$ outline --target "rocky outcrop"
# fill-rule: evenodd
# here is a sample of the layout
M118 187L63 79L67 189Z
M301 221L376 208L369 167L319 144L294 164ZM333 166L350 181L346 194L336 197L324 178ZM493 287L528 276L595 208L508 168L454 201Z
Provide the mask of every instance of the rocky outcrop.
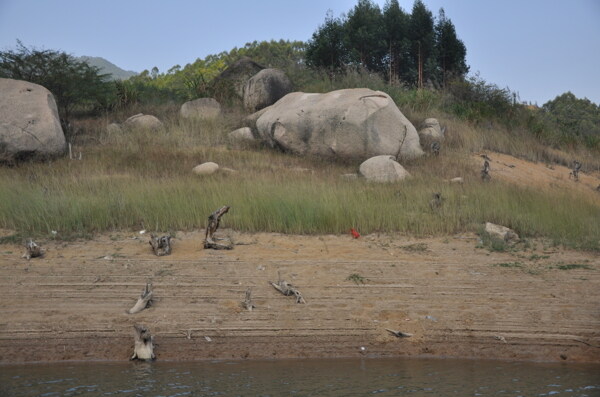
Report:
M491 238L503 241L510 244L516 243L520 241L518 234L511 229L507 227L487 222L485 226L485 231Z
M188 119L193 118L210 120L211 119L215 119L220 116L221 112L221 106L218 101L212 98L199 98L194 100L186 102L181 106L180 113L180 117Z
M444 136L443 132L439 123L437 119L433 118L428 118L424 120L424 121L419 131L418 130L419 135L422 139L426 138L430 140L436 140L438 141L443 140Z
M410 177L410 174L395 160L393 156L385 155L379 155L371 158L365 161L360 165L359 170L360 175L372 182L397 182Z
M289 94L265 110L256 121L257 134L269 145L302 155L313 155L332 158L347 159L364 159L383 154L405 159L419 157L423 154L416 129L401 112L390 97L385 93L364 88L339 90L323 94L314 94L298 92Z
M39 85L24 81L0 78L0 162L16 162L24 160L43 160L65 154L66 140L60 122L56 103L51 92Z
M263 69L255 75L250 78L245 84L243 97L244 107L251 112L255 112L273 104L281 98L292 91L292 83L282 70L274 69Z
M159 119L154 116L150 115L145 115L141 113L130 117L122 125L127 128L133 128L144 129L157 130L163 128L163 123Z

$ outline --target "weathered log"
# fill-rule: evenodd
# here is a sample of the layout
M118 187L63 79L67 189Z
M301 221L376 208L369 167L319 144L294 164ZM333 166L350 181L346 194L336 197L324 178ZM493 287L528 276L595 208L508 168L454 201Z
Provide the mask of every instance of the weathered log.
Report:
M147 283L136 303L132 308L128 310L128 314L134 314L140 312L145 309L150 307L153 303L152 298L153 296L152 285L151 283Z
M412 335L413 334L403 332L401 331L397 331L389 329L386 328L386 330L394 336L399 338L406 337L411 337Z
M28 259L26 260L30 260L32 258L39 257L43 256L45 252L43 248L42 248L31 239L30 239L25 243L26 250L25 254L21 257Z
M134 351L133 355L130 360L136 359L146 361L151 361L155 359L155 355L153 351L153 337L150 332L145 326L141 325L134 325Z
M246 289L245 300L243 303L244 308L249 311L253 311L252 310L257 307L252 303L251 296L251 288Z
M224 239L215 237L214 235L219 227L221 217L230 210L230 206L223 206L217 210L212 213L208 218L208 224L206 230L204 242L204 249L214 249L218 250L222 249L229 250L234 248L230 241L229 244L224 244L218 243L214 240L226 240Z
M158 237L153 234L151 234L149 243L151 246L155 255L159 256L170 255L171 253L171 241L172 237L169 235L165 235Z
M306 302L301 293L291 284L281 279L280 271L278 274L278 283L270 282L273 287L281 293L286 296L290 296L294 295L296 298L296 303L300 303L305 304Z
M489 161L486 159L484 162L483 167L481 171L481 179L484 181L488 181L491 179L490 170L491 170L490 167Z

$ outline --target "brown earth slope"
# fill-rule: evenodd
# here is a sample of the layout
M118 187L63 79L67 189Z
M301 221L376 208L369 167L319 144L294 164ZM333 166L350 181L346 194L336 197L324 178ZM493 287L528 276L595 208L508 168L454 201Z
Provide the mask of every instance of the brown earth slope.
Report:
M355 240L350 236L293 236L274 234L241 234L228 232L238 244L233 251L202 250L202 232L178 233L171 256L154 257L146 235L130 232L102 235L92 241L46 243L47 253L42 259L21 260L22 246L0 245L0 363L67 360L128 360L133 348L132 324L148 325L158 345L156 352L160 360L194 360L214 358L258 358L422 355L537 360L559 360L600 362L600 264L597 255L548 247L540 241L534 243L535 250L499 253L476 247L478 236L470 235L414 240L398 235L369 235ZM267 281L276 281L278 271L301 290L308 304L295 304L293 298L281 296ZM125 313L135 302L146 282L153 281L156 305L134 316ZM249 313L241 307L246 288L250 286L257 309ZM411 333L411 338L395 339L385 328ZM347 279L354 274L357 283Z

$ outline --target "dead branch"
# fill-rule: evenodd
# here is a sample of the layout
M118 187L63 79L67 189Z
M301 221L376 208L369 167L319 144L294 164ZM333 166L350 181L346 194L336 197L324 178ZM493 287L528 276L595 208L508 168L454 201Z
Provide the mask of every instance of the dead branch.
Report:
M155 255L159 256L170 255L171 253L171 241L172 237L170 235L166 235L158 237L153 234L151 234L149 243L151 246Z
M153 351L153 337L145 326L141 325L134 325L134 353L130 360L136 359L146 361L151 361L155 359L155 355Z
M409 337L413 336L412 334L403 332L401 331L397 331L389 329L386 328L386 330L394 336L398 338Z
M25 246L26 248L26 252L22 257L27 259L28 261L32 258L44 256L45 250L42 248L31 239L30 239L26 242Z
M290 296L294 295L296 298L296 303L300 303L305 304L306 302L301 293L291 284L281 279L280 272L278 272L278 283L270 282L273 287L281 293L286 296Z
M150 307L153 303L152 299L153 295L152 288L152 283L147 283L136 303L132 308L128 310L128 314L134 314L140 312L145 309Z
M251 296L251 288L249 287L246 291L245 295L245 299L243 303L243 306L246 310L251 311L257 307L252 303Z
M222 249L229 250L233 248L233 246L230 241L229 244L221 244L216 242L215 240L225 240L215 237L214 235L219 227L221 217L230 210L230 206L223 206L217 210L212 213L208 218L208 223L205 236L204 243L204 249L215 249L219 250Z

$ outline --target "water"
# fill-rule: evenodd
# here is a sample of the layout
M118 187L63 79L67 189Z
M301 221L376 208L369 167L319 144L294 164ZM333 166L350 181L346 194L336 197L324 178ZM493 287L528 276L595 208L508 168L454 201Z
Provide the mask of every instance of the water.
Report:
M9 366L0 367L0 396L243 396L485 396L600 396L600 365L517 363L492 361L414 359L332 359L328 360L296 360L174 363L166 362L144 363L79 363Z

